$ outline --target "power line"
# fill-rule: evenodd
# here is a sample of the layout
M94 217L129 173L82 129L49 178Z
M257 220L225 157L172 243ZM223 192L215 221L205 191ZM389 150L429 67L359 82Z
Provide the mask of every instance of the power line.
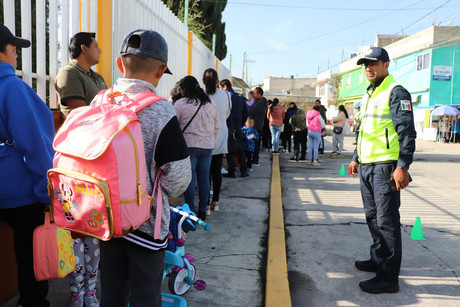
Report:
M435 11L446 5L448 3L452 1L450 0L448 0L443 4L439 6L433 10L426 14L409 25L403 28L399 31L395 33L395 35L399 33L399 32L403 33L403 31L413 25L429 15L434 11Z
M364 21L351 25L340 29L331 31L314 36L294 42L286 44L284 44L282 48L299 44L328 35L346 30L369 22L375 21L376 19L380 19L396 12L413 6L419 3L426 1L427 0L421 0L402 8L395 11L392 11L382 15L368 19ZM275 50L278 50L282 47L277 47L275 48L271 48L251 53L248 55L253 55L267 52Z
M268 4L260 3L238 2L233 2L218 0L201 0L201 2L224 3L235 5L241 5L263 7L285 8L290 9L304 9L317 10L340 11L397 11L402 10L409 11L422 10L426 10L428 9L431 10L435 8L411 8L407 7L402 9L380 8L360 8L338 7L326 7L306 6L302 6L279 4Z

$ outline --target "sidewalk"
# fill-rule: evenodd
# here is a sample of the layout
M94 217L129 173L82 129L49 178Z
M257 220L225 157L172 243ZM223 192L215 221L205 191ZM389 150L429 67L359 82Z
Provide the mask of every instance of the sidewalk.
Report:
M197 270L196 279L204 280L207 284L207 288L203 291L196 290L192 287L184 296L189 307L215 306L219 307L262 306L265 287L266 238L270 187L271 163L271 154L261 152L260 167L254 167L255 171L246 178L238 177L234 179L224 178L220 202L220 212L213 212L205 221L211 225L211 230L206 232L199 226L195 232L187 233L186 252L196 255L195 266ZM68 278L51 280L48 298L52 306L60 307L69 306ZM18 298L16 297L2 306L15 307ZM163 282L162 292L169 293L167 277ZM97 285L97 295L100 299L100 286ZM181 205L184 201L177 199L177 205Z
M403 244L403 256L400 280L400 292L396 294L373 295L362 292L357 285L360 281L371 278L373 274L359 271L354 266L354 261L360 259L368 259L371 238L365 221L359 187L359 179L339 176L340 164L349 165L350 159L324 159L320 167L309 167L304 163L291 163L286 155L282 155L281 168L287 238L288 266L293 306L460 306L460 260L458 252L460 248L460 199L458 174L460 173L460 146L453 144L441 144L417 141L418 151L410 171L414 181L409 188L402 192L401 216ZM416 216L421 216L425 241L414 241L409 238ZM352 139L347 137L345 147L350 152L352 148Z

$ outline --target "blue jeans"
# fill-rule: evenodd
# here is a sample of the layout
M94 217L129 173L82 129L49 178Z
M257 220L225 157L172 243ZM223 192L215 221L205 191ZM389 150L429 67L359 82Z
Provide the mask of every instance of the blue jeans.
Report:
M308 161L312 161L312 155L313 157L313 161L317 162L318 158L318 151L321 140L321 131L313 131L309 130L308 133L308 138L309 142L308 147Z
M272 137L272 151L276 151L277 152L279 148L280 135L282 130L282 126L270 126L270 129Z
M189 153L191 162L192 170L192 180L190 184L184 194L185 202L189 205L191 210L194 211L195 188L195 184L198 179L199 201L199 211L205 212L208 204L210 189L210 180L209 182L211 159L212 161L212 155L213 149L189 148Z

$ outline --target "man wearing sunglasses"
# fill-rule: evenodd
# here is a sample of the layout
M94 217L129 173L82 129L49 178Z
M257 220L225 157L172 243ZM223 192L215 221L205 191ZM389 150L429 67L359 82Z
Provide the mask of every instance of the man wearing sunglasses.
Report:
M349 176L356 177L359 169L361 181L361 191L366 219L373 241L370 250L370 260L356 261L355 266L360 270L372 272L376 272L376 277L359 283L362 290L369 293L393 293L399 291L398 277L400 272L402 249L399 207L401 202L400 191L408 186L410 177L408 171L410 165L413 161L416 135L410 93L395 81L392 75L388 72L390 59L386 50L379 47L373 47L356 63L365 67L366 76L370 84L361 102L362 119L355 152L349 167Z

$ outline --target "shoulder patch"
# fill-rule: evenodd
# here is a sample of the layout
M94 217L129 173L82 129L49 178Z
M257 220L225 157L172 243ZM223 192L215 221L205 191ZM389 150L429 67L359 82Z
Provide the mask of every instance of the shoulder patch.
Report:
M402 100L400 101L401 105L401 110L406 111L412 111L412 109L411 102L408 100Z

